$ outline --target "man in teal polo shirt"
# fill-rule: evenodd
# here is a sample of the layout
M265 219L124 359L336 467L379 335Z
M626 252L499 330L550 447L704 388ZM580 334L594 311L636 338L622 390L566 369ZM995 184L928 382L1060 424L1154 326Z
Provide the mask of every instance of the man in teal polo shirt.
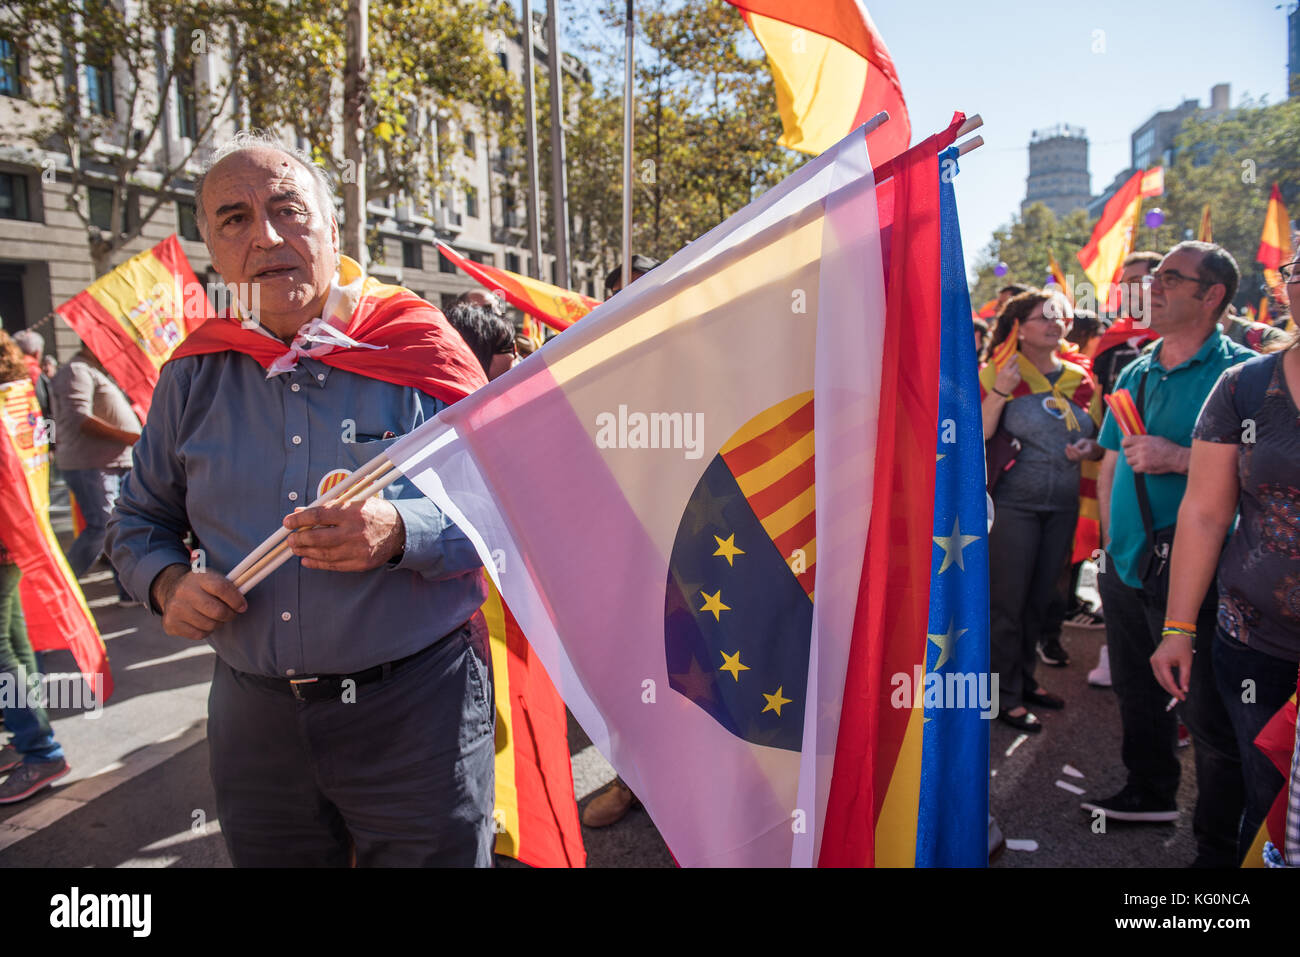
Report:
M1127 389L1136 402L1141 391L1145 435L1125 436L1109 412L1098 440L1106 451L1097 487L1106 559L1099 582L1106 624L1113 687L1119 699L1123 733L1122 758L1128 773L1126 786L1113 797L1083 803L1084 809L1124 821L1174 821L1179 817L1175 799L1181 770L1177 756L1177 717L1167 709L1169 698L1154 678L1149 660L1161 640L1167 594L1142 574L1149 546L1135 479L1139 474L1146 487L1154 532L1174 526L1186 484L1192 432L1202 404L1225 369L1254 355L1222 334L1218 324L1238 288L1239 270L1231 255L1215 244L1188 241L1173 248L1150 277L1150 325L1161 337L1150 350L1131 363L1116 381L1116 390ZM1194 736L1198 795L1193 824L1199 866L1236 866L1235 847L1243 797L1240 761L1228 717L1216 691L1208 653L1194 659L1191 687L1182 717ZM1217 596L1212 586L1196 622L1198 635L1214 635Z

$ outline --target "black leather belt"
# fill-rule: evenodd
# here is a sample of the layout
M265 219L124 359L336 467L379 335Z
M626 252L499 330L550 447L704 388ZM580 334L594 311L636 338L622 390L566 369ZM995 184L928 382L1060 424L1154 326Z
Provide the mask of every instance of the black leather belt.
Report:
M447 639L468 627L466 623L424 648L408 656L351 674L339 675L312 675L289 678L276 678L239 672L242 678L255 685L290 694L301 701L318 701L341 698L344 692L385 678L400 669L417 661L437 648ZM345 686L350 680L351 686Z

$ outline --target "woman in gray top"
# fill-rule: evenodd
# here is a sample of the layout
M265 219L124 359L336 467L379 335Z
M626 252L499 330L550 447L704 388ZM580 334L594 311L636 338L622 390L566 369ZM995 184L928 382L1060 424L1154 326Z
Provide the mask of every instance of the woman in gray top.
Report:
M1038 732L1043 727L1027 704L1056 709L1064 707L1064 700L1049 693L1035 681L1036 648L1059 576L1068 561L1078 516L1081 460L1100 458L1101 450L1095 441L1100 413L1099 395L1087 370L1059 355L1068 326L1070 307L1063 297L1032 289L1009 300L998 317L990 354L998 357L1001 344L1014 341L1017 349L997 367L992 361L980 371L985 441L1002 429L1021 444L1013 464L999 476L993 491L994 521L989 537L991 669L999 675L1000 719L1021 731Z

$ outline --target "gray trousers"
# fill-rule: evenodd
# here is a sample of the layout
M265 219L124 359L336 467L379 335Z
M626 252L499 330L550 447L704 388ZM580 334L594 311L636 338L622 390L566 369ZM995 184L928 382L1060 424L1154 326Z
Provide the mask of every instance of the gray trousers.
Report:
M1046 626L1048 609L1056 592L1057 580L1069 557L1077 518L1075 511L1036 512L1005 505L996 505L993 527L989 532L991 670L999 675L1000 710L1004 712L1024 705L1023 693L1035 691L1036 648Z
M355 700L300 701L288 692L267 687L217 659L208 703L211 770L222 831L235 867L347 867L354 849L357 866L492 866L495 712L486 627L478 615L385 678L355 686Z

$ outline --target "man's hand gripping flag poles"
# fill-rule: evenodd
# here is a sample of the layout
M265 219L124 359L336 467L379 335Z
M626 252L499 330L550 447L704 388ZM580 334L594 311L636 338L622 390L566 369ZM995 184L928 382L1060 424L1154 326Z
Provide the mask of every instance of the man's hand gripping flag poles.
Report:
M362 500L377 494L402 475L396 466L382 453L354 472L346 479L311 502L308 507L320 506L332 502L344 503ZM292 557L292 552L287 540L290 530L280 527L234 568L227 576L244 595ZM959 128L957 136L962 137L983 125L979 114L974 114ZM889 120L888 113L882 110L863 126L863 136ZM976 136L957 145L960 156L984 144L982 137ZM884 167L891 165L887 162L876 169L877 179L882 180L888 175Z
M380 454L306 506L313 507L333 502L344 503L363 500L377 494L402 475L384 454ZM290 531L282 526L244 559L227 576L237 587L241 594L245 594L292 557L292 551L287 541Z

